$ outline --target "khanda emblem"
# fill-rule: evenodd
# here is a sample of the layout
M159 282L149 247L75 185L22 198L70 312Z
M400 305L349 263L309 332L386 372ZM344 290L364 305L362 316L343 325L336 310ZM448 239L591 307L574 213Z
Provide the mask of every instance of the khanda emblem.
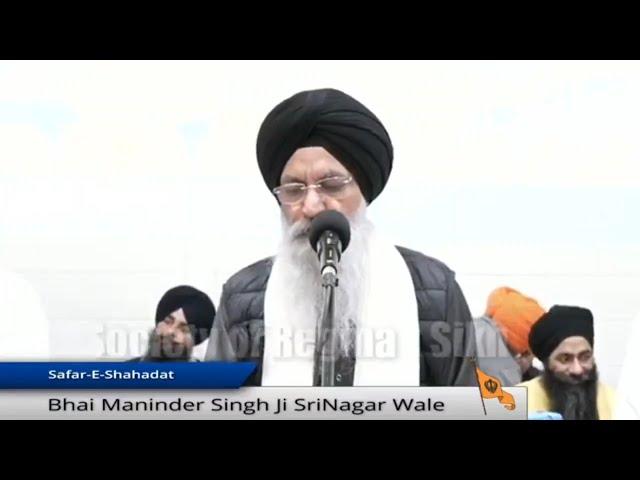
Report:
M488 392L492 393L492 394L496 392L498 388L498 383L494 380L490 378L484 382L484 385Z

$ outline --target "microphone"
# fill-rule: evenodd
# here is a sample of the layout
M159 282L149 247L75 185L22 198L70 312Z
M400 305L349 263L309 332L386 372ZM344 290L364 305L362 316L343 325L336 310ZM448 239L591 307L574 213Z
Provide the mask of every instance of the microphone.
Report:
M329 274L334 278L337 276L337 266L340 260L342 254L348 246L350 241L350 227L347 218L339 212L334 210L327 210L322 212L313 219L310 225L309 234L309 240L312 247L317 254L320 262L321 274L323 278Z

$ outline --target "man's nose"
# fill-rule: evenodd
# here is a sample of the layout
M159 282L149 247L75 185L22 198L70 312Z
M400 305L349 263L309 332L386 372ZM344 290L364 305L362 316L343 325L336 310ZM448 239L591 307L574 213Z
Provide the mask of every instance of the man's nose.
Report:
M322 197L314 188L309 188L305 193L305 197L303 200L303 205L302 212L304 216L310 219L314 218L317 215L325 209Z
M585 370L585 369L578 359L579 358L575 358L571 364L569 369L569 373L572 375L579 376L583 374Z
M178 328L174 325L170 325L165 331L165 335L168 337L172 339L175 339L178 332Z

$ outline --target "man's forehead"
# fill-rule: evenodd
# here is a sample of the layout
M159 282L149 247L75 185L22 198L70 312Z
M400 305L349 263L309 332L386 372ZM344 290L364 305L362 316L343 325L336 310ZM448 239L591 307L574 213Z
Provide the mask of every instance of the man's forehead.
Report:
M295 178L310 177L319 178L331 175L344 175L349 173L345 166L341 164L338 160L322 147L306 147L297 150L287 163L282 173L282 180L289 178Z
M187 323L186 317L182 308L179 308L168 315L167 317L171 318L174 322L179 323Z
M556 348L554 352L555 355L566 353L572 354L576 354L580 353L584 351L591 351L592 348L588 341L585 337L579 336L573 336L565 339L559 344Z

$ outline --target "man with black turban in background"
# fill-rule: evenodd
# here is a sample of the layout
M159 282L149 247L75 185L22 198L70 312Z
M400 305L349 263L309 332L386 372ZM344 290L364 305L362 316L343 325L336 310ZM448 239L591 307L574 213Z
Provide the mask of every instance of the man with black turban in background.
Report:
M318 259L309 242L308 231L311 221L324 210L336 210L345 216L350 224L351 240L341 259L335 303L335 322L339 337L334 384L340 386L365 386L477 385L471 357L475 354L475 342L470 311L453 273L444 263L412 250L394 246L368 221L366 209L383 191L392 170L393 146L385 127L369 109L352 97L334 88L299 92L278 104L265 118L257 136L257 160L264 181L280 207L283 232L282 242L276 255L259 261L239 271L225 283L211 335L206 358L212 360L256 362L258 366L247 385L296 386L320 385L314 371L315 330L322 313L322 285Z
M193 348L208 338L216 311L213 303L207 294L191 286L183 285L169 289L162 297L157 305L155 319L155 327L150 333L147 351L144 356L128 360L132 362L148 361L152 362L193 361Z
M564 420L611 420L619 399L613 389L599 380L594 353L594 335L593 316L590 310L579 307L555 305L532 326L529 336L529 343L534 354L543 362L545 369L542 375L520 385L528 388L528 408L530 413L541 412L554 412L560 414Z

